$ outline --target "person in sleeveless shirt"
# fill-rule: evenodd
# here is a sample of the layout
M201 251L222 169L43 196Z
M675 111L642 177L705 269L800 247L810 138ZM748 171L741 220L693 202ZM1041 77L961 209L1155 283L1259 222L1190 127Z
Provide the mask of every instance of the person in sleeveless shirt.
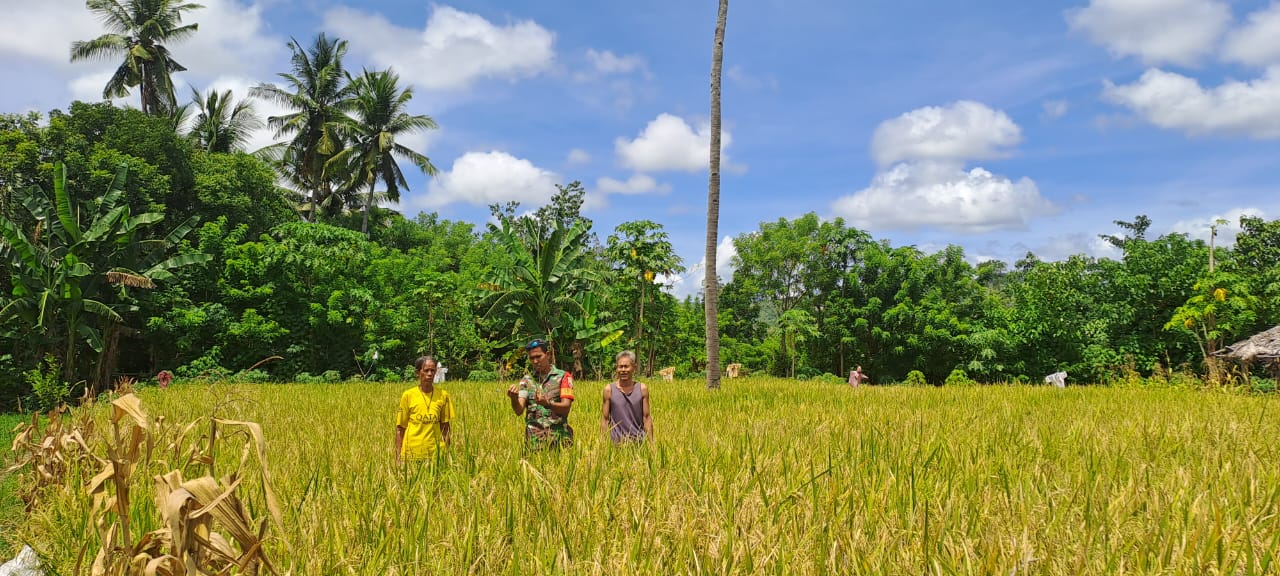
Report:
M616 368L617 380L605 386L603 392L602 430L615 443L639 442L653 438L653 424L651 416L649 390L646 385L635 381L636 357L632 351L622 351L616 357Z

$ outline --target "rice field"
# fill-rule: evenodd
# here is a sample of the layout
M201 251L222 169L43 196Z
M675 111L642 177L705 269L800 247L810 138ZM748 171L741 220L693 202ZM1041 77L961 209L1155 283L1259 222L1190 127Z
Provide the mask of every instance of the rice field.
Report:
M1277 399L1188 390L1018 387L861 387L761 378L726 381L723 391L708 393L697 380L651 385L657 439L646 446L614 448L600 432L600 383L580 382L571 420L577 434L576 446L560 453L521 455L522 419L511 413L502 383L449 382L458 412L450 460L440 467L394 465L392 414L405 383L263 385L191 384L139 392L147 413L180 423L216 411L219 417L263 424L272 483L282 508L283 526L268 525L266 549L280 573L317 574L685 574L1280 574L1280 408ZM91 502L83 487L95 471L88 468L71 473L72 488L47 494L45 505L18 525L15 539L32 544L58 574L72 574L83 543L98 538L89 521ZM158 528L151 476L167 471L154 462L132 495L134 532ZM255 519L268 518L258 472L249 466L241 491ZM243 454L233 447L220 449L216 461L220 474L233 469Z

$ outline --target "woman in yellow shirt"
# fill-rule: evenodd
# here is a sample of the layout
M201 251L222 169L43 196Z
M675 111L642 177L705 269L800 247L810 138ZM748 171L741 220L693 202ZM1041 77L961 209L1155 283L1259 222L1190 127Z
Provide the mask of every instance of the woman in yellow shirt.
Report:
M434 378L439 365L432 356L422 356L414 362L419 385L402 392L396 416L395 454L398 462L406 460L433 460L450 444L450 425L455 416L453 404L447 391L434 387Z

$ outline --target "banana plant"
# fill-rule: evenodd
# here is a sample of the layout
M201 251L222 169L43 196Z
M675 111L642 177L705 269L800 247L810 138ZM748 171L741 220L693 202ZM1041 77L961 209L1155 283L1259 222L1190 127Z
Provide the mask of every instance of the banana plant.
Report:
M155 282L173 279L173 270L210 260L208 255L191 253L173 254L174 248L195 227L195 216L184 222L161 238L145 238L144 231L163 220L163 214L148 212L134 215L123 199L128 167L121 165L106 192L93 201L77 203L68 188L65 166L60 162L54 166L53 199L37 185L22 192L20 203L29 215L30 226L24 226L4 215L0 215L0 259L10 261L12 297L0 307L0 326L15 320L61 354L64 378L71 382L76 375L78 346L83 342L99 355L99 365L112 366L114 351L103 344L125 321L120 312L135 310L129 288L155 288Z

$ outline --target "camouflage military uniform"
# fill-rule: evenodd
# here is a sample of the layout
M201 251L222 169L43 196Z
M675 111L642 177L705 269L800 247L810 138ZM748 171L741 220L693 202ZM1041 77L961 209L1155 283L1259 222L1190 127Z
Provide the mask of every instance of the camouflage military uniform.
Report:
M563 370L553 367L544 378L539 379L535 376L525 376L520 383L520 398L527 398L525 414L527 447L537 449L566 447L571 445L573 440L573 430L569 425L566 417L555 414L551 409L534 403L533 399L540 393L549 401L556 401L562 398L573 398L573 379L571 374Z

